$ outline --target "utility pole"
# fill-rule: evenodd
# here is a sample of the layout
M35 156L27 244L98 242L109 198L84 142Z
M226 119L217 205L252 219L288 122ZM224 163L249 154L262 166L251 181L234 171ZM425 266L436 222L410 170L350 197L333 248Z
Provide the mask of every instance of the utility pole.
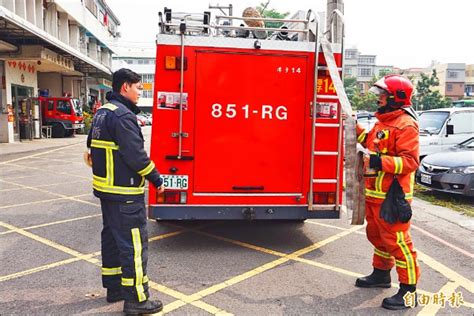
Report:
M325 32L326 31L331 29L331 13L336 9L344 13L344 0L327 0L326 28ZM341 43L342 39L342 22L338 16L334 16L333 30L334 40L331 33L328 34L328 39L333 43Z

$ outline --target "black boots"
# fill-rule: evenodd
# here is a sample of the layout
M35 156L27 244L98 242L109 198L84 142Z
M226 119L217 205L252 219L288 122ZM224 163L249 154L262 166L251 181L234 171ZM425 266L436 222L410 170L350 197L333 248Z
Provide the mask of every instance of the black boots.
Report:
M374 267L374 271L370 275L363 277L357 279L355 285L356 287L369 288L376 288L374 287L383 288L389 288L391 287L391 283L390 270L382 270L375 268Z
M139 302L125 301L124 306L123 312L128 315L152 314L160 312L163 308L163 305L161 301L157 300L148 300L143 302Z
M399 291L393 296L384 299L382 303L382 307L391 310L400 310L409 308L417 306L416 285L410 285L401 283Z
M110 303L118 302L119 301L124 300L124 298L122 294L121 289L115 290L107 289L107 292L106 301Z

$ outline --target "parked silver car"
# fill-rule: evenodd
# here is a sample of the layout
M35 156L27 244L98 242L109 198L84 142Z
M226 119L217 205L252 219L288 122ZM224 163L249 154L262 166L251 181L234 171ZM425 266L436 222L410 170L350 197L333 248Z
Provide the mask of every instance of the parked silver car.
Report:
M473 137L443 152L427 155L422 161L416 173L416 182L421 185L425 186L434 190L465 195L468 196L474 196L474 137Z

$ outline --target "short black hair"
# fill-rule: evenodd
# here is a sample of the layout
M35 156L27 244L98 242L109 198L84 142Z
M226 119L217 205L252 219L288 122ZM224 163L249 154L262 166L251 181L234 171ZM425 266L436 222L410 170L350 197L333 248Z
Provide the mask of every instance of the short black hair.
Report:
M120 93L122 85L125 83L132 84L137 83L141 81L141 76L138 74L129 69L125 68L122 68L113 73L112 86L114 92Z

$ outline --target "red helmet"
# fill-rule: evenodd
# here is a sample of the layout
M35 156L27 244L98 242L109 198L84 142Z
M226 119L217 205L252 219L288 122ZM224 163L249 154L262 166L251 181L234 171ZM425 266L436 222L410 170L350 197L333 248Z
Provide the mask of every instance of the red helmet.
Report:
M377 81L369 91L374 93L378 95L382 92L385 92L389 94L389 96L393 98L395 105L400 106L411 106L411 98L413 90L413 85L410 80L400 75L388 75L383 78Z

